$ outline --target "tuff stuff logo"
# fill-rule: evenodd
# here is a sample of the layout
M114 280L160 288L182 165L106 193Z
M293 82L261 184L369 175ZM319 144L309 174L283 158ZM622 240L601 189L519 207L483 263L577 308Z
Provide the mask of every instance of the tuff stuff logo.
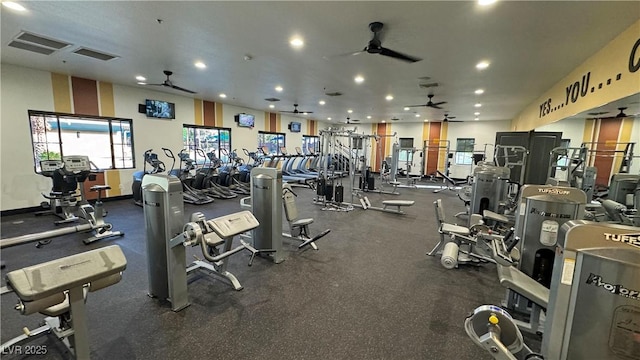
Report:
M566 195L570 194L570 191L556 188L539 188L538 191L540 193L550 194L557 195Z
M617 242L626 243L633 246L640 248L640 233L618 234L604 233L605 240L613 241Z
M638 301L640 301L640 292L637 290L633 290L628 288L623 285L619 284L611 284L604 281L601 276L596 274L591 273L586 281L586 284L590 284L595 286L600 287L613 294Z

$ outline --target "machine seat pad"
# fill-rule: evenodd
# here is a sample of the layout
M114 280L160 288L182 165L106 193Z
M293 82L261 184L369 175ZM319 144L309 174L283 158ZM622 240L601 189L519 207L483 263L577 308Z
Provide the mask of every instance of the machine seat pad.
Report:
M23 301L34 301L45 298L53 294L90 283L120 272L124 271L127 263L124 254L118 245L112 245L43 263L13 271L6 275L7 283Z
M303 219L299 219L293 222L292 225L293 226L298 226L300 227L308 225L314 222L314 219L312 218L305 218Z
M547 309L549 298L549 290L547 288L513 266L506 266L497 264L497 267L500 284L504 287L512 290L530 300L543 308Z
M443 223L441 227L441 231L445 233L450 233L463 235L467 235L471 234L469 229L465 227L447 223Z
M389 184L394 185L396 186L402 184L398 181L390 181Z
M508 218L504 216L489 210L484 210L483 213L483 217L492 220L503 223L508 223L509 219Z
M383 203L383 205L392 206L411 206L415 204L415 201L411 200L385 200L381 203Z
M93 185L90 189L90 191L106 190L110 190L112 188L108 185Z

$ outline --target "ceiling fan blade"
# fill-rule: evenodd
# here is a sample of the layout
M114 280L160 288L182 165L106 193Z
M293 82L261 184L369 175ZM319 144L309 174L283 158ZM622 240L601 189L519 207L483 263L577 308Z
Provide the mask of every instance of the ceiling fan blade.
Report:
M443 108L435 104L431 103L432 104L427 104L426 106L437 109L441 109Z
M193 94L196 94L196 92L191 90L180 87L175 85L171 85L171 88L185 92Z
M322 57L326 60L330 60L336 58L341 58L345 57L358 55L363 53L366 52L366 49L362 49L364 50L354 51L356 52L351 52L340 54L328 56L324 56Z
M144 85L155 86L166 86L166 84L162 83L154 83L152 84L146 84Z
M430 105L426 104L422 104L420 105L408 105L404 107L425 107Z
M280 113L291 113L295 114L299 112L295 111L280 111Z
M437 106L448 103L445 101L440 101L442 102L432 103L432 105Z
M414 57L407 55L391 50L387 48L381 47L380 50L380 54L408 62L414 63L423 60L420 58Z

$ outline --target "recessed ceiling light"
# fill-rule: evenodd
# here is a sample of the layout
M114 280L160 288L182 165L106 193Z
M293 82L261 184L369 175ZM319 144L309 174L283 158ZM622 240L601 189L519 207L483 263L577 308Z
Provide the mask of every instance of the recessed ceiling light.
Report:
M354 79L354 81L357 83L361 83L365 81L363 80L365 80L363 76L359 75L357 75Z
M325 101L324 100L320 100L319 103L321 105L325 105Z
M488 68L490 63L487 61L480 61L476 66L477 69L482 70Z
M478 4L482 6L490 5L495 3L498 0L478 0Z
M428 122L430 120L425 119L424 122Z
M270 108L272 109L276 107L275 106L274 104L270 104L269 107Z
M346 111L351 114L352 112L353 114L353 110L349 109Z
M408 107L404 107L403 111L404 109L404 111L408 111L411 109Z
M3 0L2 5L10 9L18 11L26 11L26 8L23 6L15 2L9 1L4 1Z
M300 48L304 46L304 43L303 39L297 36L291 38L289 42L292 47L296 48Z
M147 83L142 81L138 81L140 82L137 82L137 84L142 85L147 85Z
M473 120L477 120L476 121L480 119L477 117Z
M473 105L477 108L481 107L483 105L479 103L475 103L477 104Z
M308 115L308 113L306 112L301 113L304 115Z
M415 114L415 117L420 117L420 114Z
M480 115L480 112L475 112L474 115L476 116Z
M220 93L219 96L221 98L225 98L228 96L226 94L222 93Z
M199 62L195 62L194 65L196 67L202 69L206 68L206 64L202 63L204 62L197 61Z
M484 90L482 89L477 89L476 91L475 89L475 94L478 94L479 95L484 93Z
M283 91L283 87L281 86L276 86L275 89L277 92L281 92Z
M386 121L384 120L380 121L383 123L386 123Z
M368 114L367 119L371 119L373 117L369 115Z
M388 101L393 100L394 98L392 95L388 95L384 98Z
M327 121L328 119L329 121L333 119L331 117L327 117Z
M139 75L135 77L136 79L137 80L141 82L143 82L147 80L144 76Z

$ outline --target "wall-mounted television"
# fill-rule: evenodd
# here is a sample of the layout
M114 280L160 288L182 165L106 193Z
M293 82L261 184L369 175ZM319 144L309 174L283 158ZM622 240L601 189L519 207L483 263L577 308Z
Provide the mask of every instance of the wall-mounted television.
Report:
M235 120L238 124L238 126L242 127L246 127L253 128L255 124L255 116L251 114L246 114L242 113L235 116Z
M146 115L148 117L168 119L175 119L175 104L165 101L157 100L153 100L147 99L145 103Z
M301 130L301 123L299 122L291 122L288 127L291 132L296 133L300 132Z

